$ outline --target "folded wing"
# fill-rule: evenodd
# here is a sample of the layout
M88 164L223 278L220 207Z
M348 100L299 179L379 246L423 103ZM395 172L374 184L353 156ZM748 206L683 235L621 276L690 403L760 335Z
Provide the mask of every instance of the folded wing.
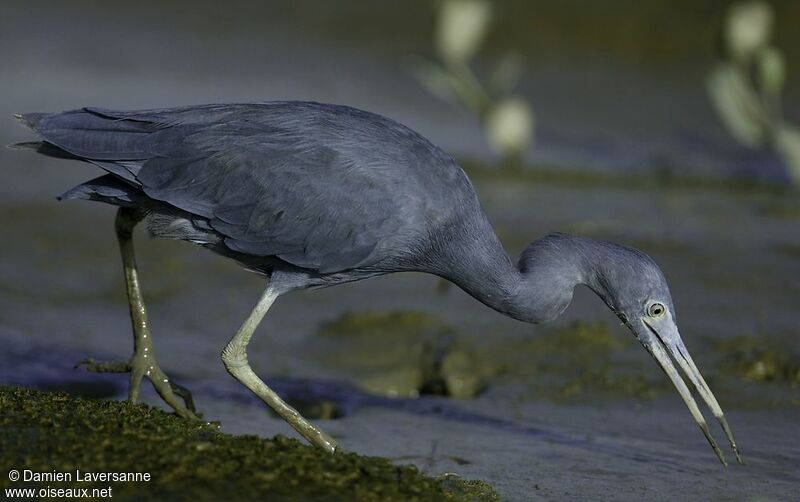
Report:
M92 186L117 198L117 205L144 204L136 192L206 219L230 249L251 255L278 257L294 265L329 273L376 263L397 240L422 227L414 221L425 216L425 200L406 189L409 182L397 162L415 163L421 161L412 154L399 159L391 152L361 151L356 136L372 133L364 117L326 122L326 115L312 109L289 110L251 105L223 105L137 112L118 112L88 108L59 114L30 114L21 118L45 140L39 151L56 156L79 158L104 168L119 181L103 177L76 188L77 195L92 199Z

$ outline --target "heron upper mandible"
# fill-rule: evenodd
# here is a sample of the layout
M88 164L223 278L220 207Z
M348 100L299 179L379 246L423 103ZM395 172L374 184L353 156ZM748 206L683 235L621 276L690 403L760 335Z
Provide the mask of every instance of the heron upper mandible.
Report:
M137 273L132 240L133 227L144 219L152 236L186 240L232 259L267 278L267 286L253 310L221 353L227 371L265 402L311 443L333 452L337 443L291 408L254 373L247 361L247 345L256 328L277 297L296 289L330 286L400 271L426 272L453 282L482 303L512 318L533 323L554 320L569 306L576 285L588 285L621 320L668 375L721 462L726 462L687 386L674 365L675 360L720 423L738 460L742 461L724 414L681 339L667 282L657 264L643 252L617 244L557 232L534 241L524 249L516 266L508 257L485 214L466 174L449 155L409 128L380 115L341 105L289 101L246 104L221 104L135 111L84 108L60 113L31 113L16 116L42 139L17 145L51 156L94 163L108 173L65 192L62 199L86 198L117 205L116 230L121 250L134 335L134 353L128 363L88 363L93 371L130 371L129 400L137 401L141 379L148 377L163 399L182 417L196 417L189 393L171 382L157 363Z

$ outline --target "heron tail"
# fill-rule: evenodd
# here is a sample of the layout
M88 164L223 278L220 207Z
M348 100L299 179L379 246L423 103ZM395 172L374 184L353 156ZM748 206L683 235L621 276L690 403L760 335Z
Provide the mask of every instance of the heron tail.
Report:
M149 133L154 131L157 126L143 119L136 118L130 119L116 117L111 112L88 108L83 108L60 113L32 113L16 114L15 118L22 124L30 129L40 137L40 141L29 141L9 146L13 149L33 150L47 156L63 159L79 160L92 163L133 184L137 184L135 176L144 161L154 155L150 151Z
M25 113L21 114L14 114L14 118L21 123L33 131L37 131L38 123L44 118L53 115L52 113Z
M63 149L51 143L44 141L26 141L8 145L7 148L14 150L32 150L49 157L64 159L79 160L84 160L79 157L74 155Z
M32 150L51 157L66 159L78 159L78 157L55 145L46 141L26 141L8 145L7 148L14 150ZM49 113L25 113L23 114L14 114L14 118L26 127L35 132L39 132L38 127L40 122L45 118L55 114Z

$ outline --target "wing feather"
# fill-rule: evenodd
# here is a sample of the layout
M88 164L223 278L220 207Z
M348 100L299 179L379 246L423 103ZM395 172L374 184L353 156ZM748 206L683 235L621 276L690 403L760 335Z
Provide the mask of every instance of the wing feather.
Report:
M375 264L401 243L421 239L429 225L445 220L452 210L436 190L449 186L457 196L475 197L464 174L449 157L416 133L386 118L351 108L313 103L276 103L257 105L221 105L127 112L89 108L63 113L25 116L44 140L73 155L96 164L132 184L149 197L208 220L209 226L224 237L225 244L232 250L256 256L276 256L289 263L326 273Z

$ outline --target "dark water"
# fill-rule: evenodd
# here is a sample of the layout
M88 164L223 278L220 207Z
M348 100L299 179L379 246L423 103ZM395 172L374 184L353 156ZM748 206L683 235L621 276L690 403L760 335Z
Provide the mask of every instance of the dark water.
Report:
M653 185L647 188L521 181L512 177L476 182L478 192L509 253L514 256L532 239L555 229L619 241L642 248L657 258L670 282L684 339L701 368L709 374L736 434L748 465L721 468L678 398L666 390L650 402L619 396L594 400L552 401L531 393L524 379L498 379L483 396L468 402L435 398L393 400L369 395L347 382L345 373L313 358L314 333L321 324L347 311L403 309L432 312L470 338L496 345L544 333L546 328L514 322L486 309L456 289L440 294L433 278L408 273L322 291L297 293L280 299L250 346L253 367L289 398L335 401L345 417L320 423L348 449L414 463L433 473L451 472L488 481L506 498L789 500L800 482L798 388L785 383L751 384L719 371L718 341L731 338L768 336L789 352L798 346L796 304L800 287L800 206L796 195ZM399 118L454 153L482 158L488 154L477 129L467 117L426 95L411 78L401 57L383 58L380 46L361 47L351 37L334 44L322 27L306 37L291 24L265 19L263 32L227 30L223 34L195 21L196 11L174 27L175 16L116 11L45 3L4 2L0 7L1 117L18 111L59 110L88 104L124 108L206 102L299 98L351 104ZM52 197L97 172L90 167L2 149L0 153L0 344L0 382L76 391L100 397L122 397L126 378L73 370L74 361L84 357L127 358L131 344L110 208L88 203L57 203ZM542 127L532 161L617 170L671 169L779 179L779 167L766 155L745 153L723 135L692 76L659 79L624 61L572 65L550 61L526 79ZM218 353L260 294L261 280L228 262L183 243L147 241L140 236L139 259L160 360L169 373L193 391L200 410L233 433L292 434L224 372ZM588 292L580 289L559 326L580 318L604 323L629 344L623 355L642 362L648 376L657 381L660 373L601 303ZM28 138L11 118L0 121L0 144ZM405 38L384 45L395 57Z

